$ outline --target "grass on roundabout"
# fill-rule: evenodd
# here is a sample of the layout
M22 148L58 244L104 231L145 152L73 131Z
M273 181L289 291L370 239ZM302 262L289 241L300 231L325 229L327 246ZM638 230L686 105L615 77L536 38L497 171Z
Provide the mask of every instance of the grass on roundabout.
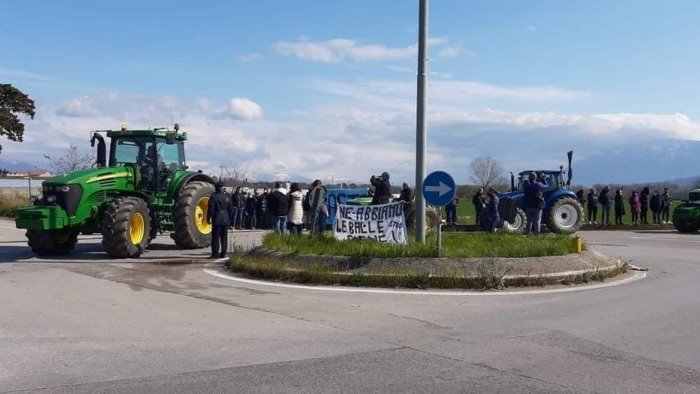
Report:
M566 255L575 252L570 236L549 234L532 236L496 233L453 233L443 235L443 257L487 258L476 265L476 270L469 273L459 268L439 268L437 273L417 267L403 265L377 266L368 271L349 269L345 270L324 262L301 262L272 255L252 255L237 248L225 266L233 272L259 279L305 284L425 289L430 288L446 289L450 288L473 289L499 289L512 286L543 286L551 284L577 284L603 280L625 271L625 267L612 271L593 271L562 279L540 275L521 277L507 277L511 268L497 263L495 257L534 257ZM436 257L435 233L429 233L425 244L415 242L411 237L409 245L401 246L381 243L371 240L337 241L328 233L321 237L267 234L263 240L263 247L286 254L305 255L389 258L426 257Z
M500 257L514 258L527 257L560 256L575 252L570 236L565 235L545 234L534 236L500 233L442 233L442 257L465 258ZM322 237L276 235L272 233L266 235L263 240L263 246L268 249L290 254L309 255L330 255L356 257L398 258L413 257L437 257L435 233L429 232L424 243L415 242L410 236L408 245L396 245L367 240L355 240L339 241L333 238L332 234L327 234Z

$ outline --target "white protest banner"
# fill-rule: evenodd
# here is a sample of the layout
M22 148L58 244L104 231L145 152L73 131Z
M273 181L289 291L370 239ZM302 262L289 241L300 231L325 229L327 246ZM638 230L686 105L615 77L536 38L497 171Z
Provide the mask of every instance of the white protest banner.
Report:
M388 204L364 206L344 205L338 205L333 226L334 236L336 240L357 239L373 239L381 242L403 244L407 244L407 234L402 202Z

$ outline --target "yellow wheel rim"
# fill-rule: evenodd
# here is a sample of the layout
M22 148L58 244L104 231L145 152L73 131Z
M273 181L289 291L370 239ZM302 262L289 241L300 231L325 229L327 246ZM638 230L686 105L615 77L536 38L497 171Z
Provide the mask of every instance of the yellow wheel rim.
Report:
M195 216L194 214L195 225L198 231L202 234L207 234L211 233L212 229L212 225L207 222L207 213L208 207L209 197L204 197L200 199L195 207Z
M145 221L143 215L138 212L133 214L129 221L129 238L132 244L136 245L140 245L144 238L145 230Z

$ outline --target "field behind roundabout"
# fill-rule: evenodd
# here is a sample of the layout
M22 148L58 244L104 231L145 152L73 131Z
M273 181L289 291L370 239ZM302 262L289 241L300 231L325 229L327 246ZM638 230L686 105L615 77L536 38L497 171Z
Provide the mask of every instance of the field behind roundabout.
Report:
M237 274L260 279L309 284L403 288L435 288L500 289L507 287L581 284L593 281L602 281L627 271L627 264L589 249L577 254L571 236L549 234L537 236L477 233L443 233L441 257L436 253L434 234L430 233L425 244L411 242L405 246L386 244L368 240L339 241L329 236L323 237L265 235L262 246L246 252L236 249L226 267Z

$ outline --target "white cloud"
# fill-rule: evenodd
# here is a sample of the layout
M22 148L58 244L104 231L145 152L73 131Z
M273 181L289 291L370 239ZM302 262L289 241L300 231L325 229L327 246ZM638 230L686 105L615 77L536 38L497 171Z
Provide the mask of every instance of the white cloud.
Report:
M75 98L69 100L62 106L55 111L58 115L70 117L91 117L98 116L99 114L98 110L92 106L91 98L87 96Z
M526 102L540 102L584 99L591 96L591 92L564 89L555 87L521 86L502 86L473 81L447 80L430 81L430 88L428 92L430 100L438 100L455 105L472 100L489 99L510 100ZM384 96L391 98L391 102L396 102L400 99L407 99L414 100L416 89L414 83L385 80L380 80L352 82L325 81L321 80L312 83L319 90L331 93L359 98L378 95L383 97L379 101L386 101ZM451 74L441 75L446 78L451 78ZM403 71L400 67L392 70Z
M415 58L417 54L417 44L394 48L378 44L365 44L352 39L342 38L337 38L324 41L312 41L305 39L294 41L281 41L273 44L273 48L278 54L286 56L294 56L301 59L326 63L338 63L346 60L359 61L378 61L395 60ZM439 51L439 56L448 57L457 56L464 51L459 47L446 47ZM430 38L429 44L437 47L445 45L449 40L443 38Z
M239 98L237 97L230 100L227 110L227 115L234 119L245 121L249 121L261 119L263 114L262 107L255 102L245 98Z
M397 182L413 180L415 125L415 87L413 83L382 80L351 82L322 80L307 84L313 93L328 95L333 98L272 119L263 118L260 105L248 99L237 98L224 102L203 98L189 100L167 96L147 96L110 93L74 98L59 106L39 105L36 118L28 123L25 144L6 144L2 157L41 161L42 154L63 149L68 142L87 148L88 131L96 129L117 128L126 121L132 129L167 125L171 123L171 113L188 133L187 156L193 168L214 169L221 165L246 167L256 174L287 174L322 179L327 176L365 182L370 174L387 170ZM530 104L586 99L590 94L553 87L506 87L471 81L432 81L429 105L429 168L449 170L461 183L467 180L466 168L473 157L487 155L498 157L509 168L517 169L525 166L559 164L566 150L575 149L579 158L599 146L658 138L678 138L700 140L700 125L684 114L622 113L576 114L541 111L521 111L486 108L482 101L513 100Z
M302 59L328 63L337 63L347 59L358 61L387 60L403 59L413 57L416 50L415 46L409 46L401 48L391 48L375 44L362 44L350 39L339 38L325 41L315 42L303 40L295 42L288 42L282 41L274 44L273 49L279 54L288 56L291 55Z
M460 46L446 46L446 47L439 49L438 54L439 57L447 58L460 56L460 55L464 53L466 51Z
M263 55L258 53L249 53L247 54L242 54L237 56L236 58L240 61L244 63L252 63L261 60L263 57Z

